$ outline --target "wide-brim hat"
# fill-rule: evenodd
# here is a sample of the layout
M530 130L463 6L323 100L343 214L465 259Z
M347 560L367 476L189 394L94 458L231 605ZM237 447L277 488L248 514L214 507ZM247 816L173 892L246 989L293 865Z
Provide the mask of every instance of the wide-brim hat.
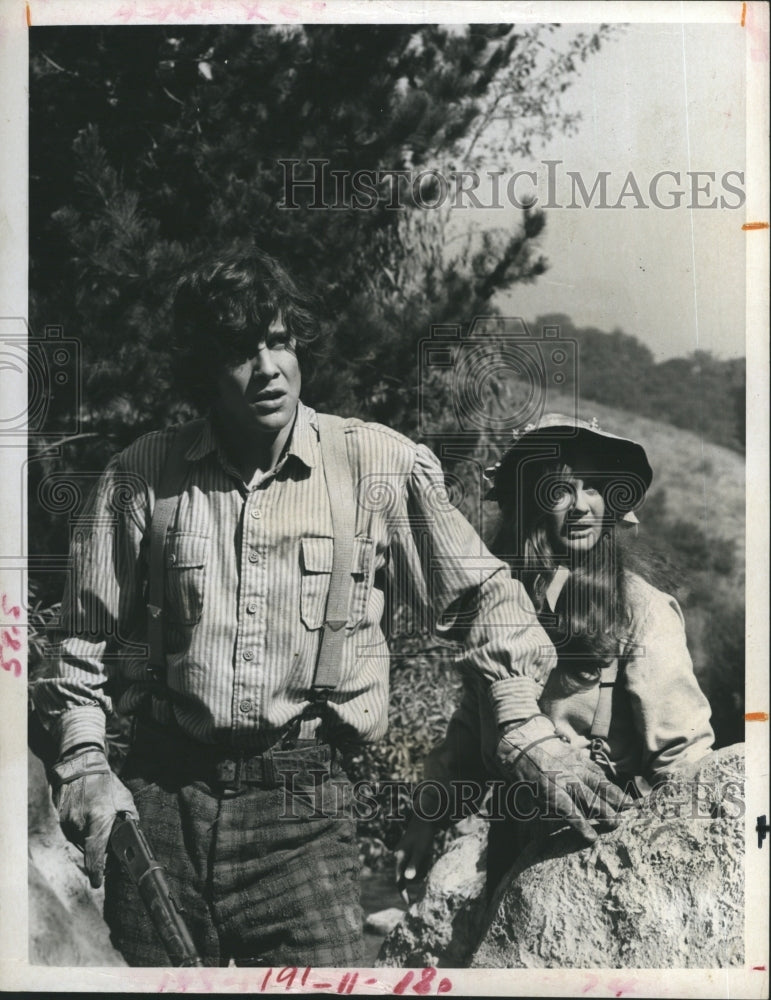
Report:
M607 478L613 508L625 521L637 522L632 510L641 504L652 481L653 475L645 450L639 443L601 429L596 418L590 421L555 413L543 415L540 420L514 432L514 442L495 465L484 472L491 485L484 498L504 502L509 497L513 499L524 463L552 459L570 464L579 458L582 472L592 472Z

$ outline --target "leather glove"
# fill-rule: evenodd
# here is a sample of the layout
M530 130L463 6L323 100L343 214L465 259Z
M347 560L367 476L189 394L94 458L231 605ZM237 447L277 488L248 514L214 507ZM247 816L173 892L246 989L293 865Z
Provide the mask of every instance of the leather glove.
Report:
M109 838L118 813L126 812L135 820L139 819L132 795L111 769L102 748L88 748L60 760L52 769L53 799L64 835L84 853L84 867L93 888L97 888L102 885Z
M586 820L593 818L616 822L618 812L634 803L619 787L609 780L604 770L557 733L550 719L543 715L536 715L507 730L499 742L496 754L497 766L508 782L527 782L533 790L536 802L544 818L562 818L589 843L597 841L597 834Z

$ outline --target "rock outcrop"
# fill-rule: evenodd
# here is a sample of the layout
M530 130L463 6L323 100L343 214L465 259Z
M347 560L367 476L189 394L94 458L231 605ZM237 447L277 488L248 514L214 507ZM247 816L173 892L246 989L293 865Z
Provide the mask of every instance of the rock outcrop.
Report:
M31 965L62 966L126 966L125 961L111 944L107 927L102 916L103 892L91 889L88 880L78 867L79 853L63 836L51 800L43 766L33 752L28 753L28 843L29 961Z
M456 840L428 876L424 894L385 941L379 957L380 964L449 966L463 964L487 968L716 968L742 965L744 926L744 746L736 745L711 754L688 781L676 782L645 800L641 808L625 815L617 829L603 834L595 845L582 848L575 834L564 828L528 847L505 878L489 909L484 907L484 851L480 826ZM458 893L459 880L465 872L465 892Z
M366 915L364 922L364 928L365 932L375 935L379 935L383 938L389 934L397 924L401 922L404 915L404 910L396 907L389 907Z
M479 817L469 817L457 825L454 838L428 874L421 897L407 912L383 943L376 964L380 966L445 967L461 967L467 964L478 935L485 908L485 878L487 823Z

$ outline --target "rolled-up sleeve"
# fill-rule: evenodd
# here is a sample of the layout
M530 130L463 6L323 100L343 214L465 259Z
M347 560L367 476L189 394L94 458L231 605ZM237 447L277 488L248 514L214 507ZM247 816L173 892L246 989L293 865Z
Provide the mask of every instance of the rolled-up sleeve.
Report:
M668 595L656 591L650 600L645 616L633 632L635 648L627 663L625 678L636 729L642 741L642 774L650 782L697 763L710 751L715 737L710 724L710 706L697 681L687 646L683 615L676 600Z
M109 676L104 663L112 657L118 657L132 633L136 633L137 616L142 614L141 584L138 580L143 525L140 513L142 488L122 469L119 455L111 460L89 498L73 532L70 548L70 562L62 602L59 641L53 648L47 676L33 684L31 691L33 705L42 723L57 742L61 751L81 743L98 743L104 745L106 717L113 707L107 689Z
M557 660L554 648L538 621L534 608L522 585L511 577L509 566L492 556L467 520L449 501L440 462L426 447L417 446L414 467L408 481L408 514L409 532L400 531L401 549L413 587L412 600L427 605L430 611L430 626L438 633L463 644L458 666L477 675L490 684L514 676L529 678L536 697ZM496 702L494 685L491 691L494 712L499 723L509 722L504 706Z

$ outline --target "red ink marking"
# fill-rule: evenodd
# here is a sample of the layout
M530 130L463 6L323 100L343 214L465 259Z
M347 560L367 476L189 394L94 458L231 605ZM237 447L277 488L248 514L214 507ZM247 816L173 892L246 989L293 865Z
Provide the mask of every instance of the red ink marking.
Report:
M9 646L15 651L19 651L21 648L21 641L14 638L7 629L2 632L2 642Z
M0 644L0 664L1 668L19 678L22 672L22 666L19 660L14 657L6 661L3 647L8 646L15 652L22 649L22 641L14 637L19 634L19 628L15 625L11 625L7 628L3 629ZM9 606L7 593L2 593L0 602L4 615L12 617L18 620L21 614L21 608L16 605Z
M746 16L747 6L746 2L743 2L742 4L741 23L741 27L745 27Z
M29 3L25 4L26 12L26 19L27 27L30 28L31 26L31 13Z
M747 8L746 28L750 39L750 45L749 47L750 57L753 62L767 62L769 57L769 34L765 25L755 14L755 6Z
M260 991L264 992L271 977L273 970L272 968L269 968L266 973L260 987Z
M447 977L443 977L440 981L437 988L437 994L449 993L452 989L452 985L451 981Z
M634 980L625 980L617 979L608 983L609 989L613 990L616 997L620 997L625 993L631 993L634 991L637 984Z
M317 989L327 989L331 988L332 984L330 983L313 983L312 986Z
M19 606L8 607L7 600L7 594L3 593L2 596L2 610L5 615L10 615L17 619L21 616L21 610Z
M339 994L350 994L358 978L358 973L346 972L338 985L336 992Z
M407 988L414 977L413 971L408 971L402 979L395 985L393 992L398 995L404 994Z
M436 975L436 969L431 967L422 970L421 977L413 987L413 992L419 995L426 995L431 992L431 984Z
M311 969L310 967L306 967L304 971L300 981L303 986L306 984L308 977L310 973Z
M163 21L174 17L173 5L169 3L165 4L160 4L150 5L147 12L147 16L150 21Z
M752 712L746 713L744 717L746 721L759 721L764 722L769 720L769 716L768 713L760 711L762 712Z
M244 15L247 20L259 19L263 21L267 21L268 17L260 11L260 3L253 3L247 5L244 11Z
M766 966L764 965L758 965L752 967L753 972L754 971L766 971Z
M371 978L364 980L364 984L367 985L372 985L376 983L378 981L374 978Z
M770 224L767 222L750 222L742 225L742 230L747 231L752 231L768 229Z
M285 967L277 974L276 979L277 983L285 982L285 987L288 991L293 983L297 973L297 967Z

